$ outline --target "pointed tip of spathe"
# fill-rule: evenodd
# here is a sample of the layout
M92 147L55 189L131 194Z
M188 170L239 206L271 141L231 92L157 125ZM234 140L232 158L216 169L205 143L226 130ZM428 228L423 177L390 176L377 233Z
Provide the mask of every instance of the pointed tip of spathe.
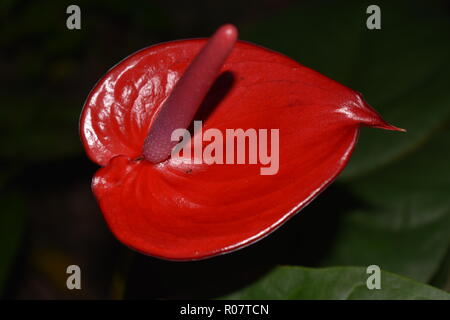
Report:
M366 102L364 100L361 95L357 95L359 104L362 108L357 111L359 119L361 124L373 128L377 128L392 131L407 132L407 130L390 124L384 120L380 114L372 107Z
M367 108L368 113L363 115L365 116L360 118L360 123L365 126L372 128L384 129L385 130L401 132L407 132L407 130L403 128L392 125L387 122L372 108Z
M383 123L382 125L375 125L371 127L378 128L386 130L402 132L407 132L407 130L406 129L394 126L387 123Z

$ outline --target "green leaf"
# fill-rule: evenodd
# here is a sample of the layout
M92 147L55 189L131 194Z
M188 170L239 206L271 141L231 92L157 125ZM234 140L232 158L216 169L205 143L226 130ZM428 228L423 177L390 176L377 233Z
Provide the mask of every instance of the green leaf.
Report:
M263 22L251 29L243 32L243 38L263 45L288 55L302 64L312 68L364 94L366 100L378 110L387 121L409 130L407 135L376 130L363 130L358 144L348 166L340 177L347 179L363 175L408 153L426 140L450 118L450 93L448 85L450 42L444 40L446 35L450 34L450 26L448 17L438 2L428 3L426 9L408 1L376 1L381 9L382 30L368 30L366 26L366 9L371 1L352 1L318 2L300 5Z
M23 199L17 194L10 194L0 197L0 207L2 208L0 214L0 297L1 295L5 284L8 278L12 265L17 253L22 237L24 229L25 219L23 203Z
M450 172L449 168L450 150L450 129L442 130L423 146L408 156L383 168L376 170L370 174L347 183L347 187L364 202L364 206L344 216L331 254L325 262L325 265L360 265L377 264L385 270L403 274L421 281L429 281L437 271L450 245Z
M450 300L450 294L433 287L387 272L381 271L381 289L368 290L366 282L370 274L366 274L366 268L348 267L339 267L316 269L300 267L283 266L276 268L257 282L242 290L225 297L225 299L281 299L288 300L303 299L342 300L346 299L351 300L385 299L392 300L433 299Z

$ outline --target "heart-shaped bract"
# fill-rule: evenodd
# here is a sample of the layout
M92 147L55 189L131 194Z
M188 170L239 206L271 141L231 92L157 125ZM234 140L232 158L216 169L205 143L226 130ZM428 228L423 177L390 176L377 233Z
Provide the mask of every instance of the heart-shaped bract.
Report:
M362 125L397 130L383 121L379 115L354 91L280 54L249 43L238 41L219 72L219 76L204 100L200 109L203 113L203 131L213 127L223 132L227 129L279 129L279 171L273 175L260 175L260 164L195 164L171 158L155 165L143 158L143 146L155 116L190 63L206 43L206 38L164 43L138 51L115 66L100 80L89 95L82 112L80 128L83 143L90 158L103 167L94 176L92 187L105 218L116 237L130 247L145 254L172 260L192 260L205 258L234 250L250 244L270 233L304 207L329 185L344 168L356 143L359 129Z

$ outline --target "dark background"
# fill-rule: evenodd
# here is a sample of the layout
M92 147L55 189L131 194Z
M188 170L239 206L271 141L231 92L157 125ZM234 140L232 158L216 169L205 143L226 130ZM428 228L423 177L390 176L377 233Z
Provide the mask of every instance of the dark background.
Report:
M303 49L312 45L318 48L322 45L314 42L316 31L323 39L323 30L328 30L330 42L345 22L333 19L337 1L292 1L288 0L230 1L109 1L1 1L1 109L0 132L1 146L0 205L2 209L0 259L0 296L10 299L88 298L214 298L230 293L252 282L276 265L285 264L320 266L333 246L341 215L359 205L360 200L342 183L335 183L306 209L269 237L243 250L204 261L183 263L163 261L135 253L118 242L108 230L90 189L91 178L98 167L87 159L78 136L78 119L85 99L96 81L110 68L125 57L142 48L159 42L185 38L209 36L220 24L231 22L241 30L241 39L257 42L291 56L302 63L359 90L359 85L343 76L341 60L323 43L326 52ZM450 7L444 0L432 7L423 2L405 2L417 15L446 20L450 15ZM296 28L292 9L321 11L318 21L308 30L302 30L310 36L302 37ZM82 291L66 289L66 267L73 263L82 268ZM66 9L72 3L81 7L82 30L66 29ZM358 15L350 16L363 29L367 16L362 4ZM368 65L355 62L351 73L364 73ZM446 30L436 29L444 42L450 41ZM361 44L370 56L373 48ZM349 42L357 41L353 34L348 33ZM408 56L410 47L399 48ZM284 18L293 24L280 25ZM318 56L323 63L316 63L313 56ZM14 212L7 218L5 212Z

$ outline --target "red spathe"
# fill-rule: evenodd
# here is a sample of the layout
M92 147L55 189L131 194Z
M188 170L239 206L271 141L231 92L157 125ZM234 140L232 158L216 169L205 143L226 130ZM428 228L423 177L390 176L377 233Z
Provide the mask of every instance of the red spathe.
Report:
M358 93L280 54L239 40L221 70L221 76L204 101L204 109L213 109L203 124L203 129L216 128L223 132L227 129L279 129L279 172L274 175L260 175L260 164L187 164L171 159L159 164L153 164L142 158L143 145L155 114L167 97L186 68L205 43L205 39L168 42L144 49L128 57L113 68L97 84L88 97L82 113L80 127L82 140L90 158L103 167L94 176L92 187L105 218L116 237L135 250L150 255L167 259L180 260L200 259L231 251L252 243L270 233L306 205L332 182L345 166L354 148L361 125L397 130L384 122L377 113L364 102Z

